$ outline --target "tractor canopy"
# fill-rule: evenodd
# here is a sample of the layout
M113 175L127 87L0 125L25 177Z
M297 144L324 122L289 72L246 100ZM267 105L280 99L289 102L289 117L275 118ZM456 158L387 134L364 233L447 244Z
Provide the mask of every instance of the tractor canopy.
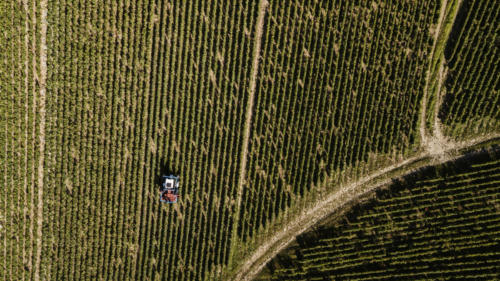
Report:
M160 190L160 202L165 203L176 203L178 199L179 195L179 177L177 176L171 175L167 176L165 175L163 176L162 177L162 184Z

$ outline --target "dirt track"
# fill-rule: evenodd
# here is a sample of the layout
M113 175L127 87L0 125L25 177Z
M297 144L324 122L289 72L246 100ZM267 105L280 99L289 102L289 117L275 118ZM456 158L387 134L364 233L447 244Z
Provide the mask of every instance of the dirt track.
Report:
M45 136L45 125L46 111L45 107L46 95L47 60L47 48L46 44L47 26L47 0L40 0L40 8L41 6L40 38L40 92L38 108L40 117L39 124L39 130L38 134L39 138L39 158L37 180L38 197L37 220L37 229L35 267L35 271L34 275L35 281L40 281L40 265L42 249L42 243L43 209L43 197L44 175Z
M241 204L244 183L245 179L248 150L248 146L250 135L251 124L254 99L256 87L256 83L259 65L259 61L264 22L265 15L268 4L267 0L260 0L258 6L259 7L257 20L256 31L255 46L254 44L252 66L250 77L249 94L246 110L246 114L244 128L244 134L240 167L237 191L237 199L235 217L235 226L238 222L239 211ZM236 228L234 229L232 236L234 237ZM233 241L236 239L230 239Z
M259 3L259 9L257 21L256 34L255 44L253 52L253 57L251 75L250 79L249 94L247 106L246 110L246 115L244 127L244 135L242 153L242 157L241 161L238 185L238 207L240 202L243 184L245 176L246 166L246 162L248 151L248 146L250 135L251 123L253 106L259 63L260 52L261 46L261 37L262 39L264 21L265 11L268 4L267 0L261 0Z
M443 151L443 157L435 157L431 153L427 152L415 157L410 158L400 163L387 167L382 170L362 178L356 182L341 188L324 199L316 203L313 208L304 213L285 226L270 239L260 246L254 253L240 268L233 280L252 280L260 271L272 258L289 244L299 235L323 218L342 207L345 204L358 197L390 182L390 179L364 189L361 187L373 180L388 173L425 158L434 159L432 165L443 163L451 159L449 153L460 150L466 149L478 144L491 140L500 138L500 134L486 136L481 138L474 139L450 146L447 150Z

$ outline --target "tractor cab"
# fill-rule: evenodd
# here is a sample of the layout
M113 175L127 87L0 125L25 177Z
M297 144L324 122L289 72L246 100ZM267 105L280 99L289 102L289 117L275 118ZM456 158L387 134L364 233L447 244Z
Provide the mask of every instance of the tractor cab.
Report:
M179 177L177 176L171 175L167 176L165 175L163 176L162 177L162 184L160 190L160 202L163 203L176 203L178 199L179 195Z

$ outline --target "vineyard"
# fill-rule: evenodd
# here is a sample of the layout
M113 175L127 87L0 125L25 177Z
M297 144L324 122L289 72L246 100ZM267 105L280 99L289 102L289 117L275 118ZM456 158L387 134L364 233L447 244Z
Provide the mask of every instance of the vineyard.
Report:
M38 183L37 176L39 170L38 165L40 157L40 142L38 136L39 129L37 125L40 120L40 99L38 95L40 84L35 81L36 72L39 68L39 51L36 47L36 42L39 38L34 30L26 30L27 26L39 28L39 23L27 22L32 13L26 14L27 4L14 1L0 1L0 8L0 78L0 207L0 280L23 280L32 278L36 259L36 253L40 245L35 236L37 215L36 210L39 200L35 187Z
M452 32L444 53L447 70L445 81L443 104L440 111L440 119L444 122L446 134L454 138L461 138L465 135L490 133L500 128L500 84L499 49L500 3L497 1L463 0L453 27Z
M75 280L90 279L141 280L145 279L192 280L213 279L228 261L235 202L244 115L239 114L245 110L253 44L252 29L257 11L256 5L225 5L222 1L208 5L201 1L176 5L146 1L124 1L110 5L97 1L74 2L61 0L48 3L46 43L47 59L46 103L41 108L40 79L42 72L40 58L41 43L40 26L42 7L36 2L5 4L2 27L17 30L1 41L10 57L2 58L2 188L0 221L2 244L0 279L56 279ZM182 180L182 201L171 208L160 205L157 194L159 175L169 172L178 173ZM39 138L42 131L45 136L44 159L39 167ZM41 111L46 112L46 128L40 129ZM36 181L39 169L45 176L42 182ZM44 202L38 202L40 193ZM182 20L171 21L174 16Z
M248 167L238 225L238 237L242 240L241 247L251 246L250 237L258 243L266 233L258 235L259 230L280 219L285 210L302 210L331 186L357 178L395 160L416 153L418 141L418 105L422 97L427 60L432 42L429 32L420 34L417 30L429 30L440 9L438 1L403 2L387 5L364 1L296 1L288 6L272 1L268 9L268 18L262 44L262 55L255 102L255 117L253 121L249 146Z
M500 217L498 197L500 193L500 149L497 147L489 153L484 152L466 156L454 162L449 162L440 166L428 167L398 180L389 186L379 189L373 194L368 195L346 213L337 215L317 226L311 231L302 235L285 251L276 256L256 280L334 280L345 279L368 280L395 278L400 279L423 280L447 278L458 279L467 278L491 280L498 276L498 265L500 261L499 243Z
M427 129L425 103L443 94L439 117L446 135L465 142L485 132L498 132L498 59L484 60L497 57L498 3L487 9L483 1L454 0L292 1L185 1L123 0L106 3L98 0L16 0L0 2L0 214L0 280L233 280L255 250L328 195L338 192L345 186L415 158L428 160L420 128ZM163 174L174 174L180 177L180 198L177 204L160 204L158 191ZM429 76L435 75L433 57L436 42L444 40L443 59L436 64L447 69L441 91L427 91ZM438 28L444 10L450 38ZM486 42L478 48L469 42Z
M145 1L122 1L109 6L97 0L78 4L60 0L49 4L49 23L55 30L49 37L49 64L56 66L49 71L48 88L57 97L48 102L50 146L47 166L55 171L47 181L46 212L43 266L48 276L57 276L63 279L86 279L143 280L147 279L186 280L213 279L228 259L235 202L239 152L244 118L240 113L245 110L253 39L250 32L256 17L256 5L225 5L223 0L208 5L203 1L185 1L181 4ZM172 208L160 205L157 193L159 175L170 172L176 172L181 178L182 200Z

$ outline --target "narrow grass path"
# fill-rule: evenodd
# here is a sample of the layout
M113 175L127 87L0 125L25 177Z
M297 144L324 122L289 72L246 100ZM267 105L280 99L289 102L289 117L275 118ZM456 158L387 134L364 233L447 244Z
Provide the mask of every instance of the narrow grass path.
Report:
M447 68L445 65L445 60L444 55L440 60L440 64L438 69L437 78L437 85L436 98L436 103L434 107L433 117L434 123L432 129L432 135L434 142L441 146L451 146L455 145L450 140L446 138L442 132L442 125L438 115L439 115L439 112L444 94L443 88L444 82L447 76ZM457 14L459 9L462 4L463 0L454 0L459 2L457 2L457 8L453 13L451 20L452 26L456 19ZM446 39L444 42L445 46L449 38L450 32L452 30L443 30L442 26L440 26L440 32L445 32Z
M443 0L441 4L440 12L439 17L436 28L433 35L434 39L433 45L429 57L429 67L427 71L421 107L420 110L420 124L419 128L421 140L421 145L428 151L433 154L441 154L445 146L446 145L440 143L441 139L437 139L434 134L428 135L428 128L426 128L427 112L427 102L431 99L429 91L429 86L432 75L432 68L434 55L438 44L439 35L442 33L443 22L445 18L446 14L446 8L448 4L448 0ZM438 105L435 105L435 108L438 108ZM435 128L430 131L434 132ZM440 72L442 67L440 66ZM437 124L435 122L434 126Z

